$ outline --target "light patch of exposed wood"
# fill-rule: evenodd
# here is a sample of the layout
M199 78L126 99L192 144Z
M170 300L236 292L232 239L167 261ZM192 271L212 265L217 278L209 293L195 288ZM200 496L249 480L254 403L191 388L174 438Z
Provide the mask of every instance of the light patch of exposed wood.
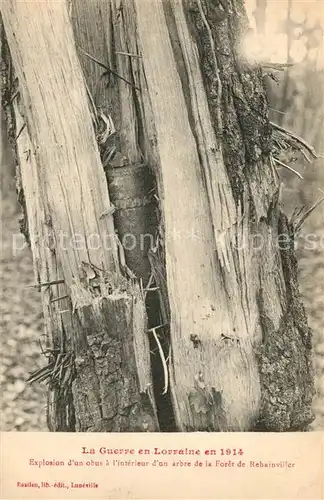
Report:
M56 257L55 249L56 245L55 238L51 225L51 219L46 200L40 189L39 170L27 128L22 129L24 122L24 113L20 95L13 102L17 130L22 130L17 141L17 152L19 159L19 165L26 204L29 227L29 236L33 257L35 284L51 282L57 280L63 279L62 269ZM55 349L61 342L65 320L65 316L60 313L70 307L70 299L64 299L55 304L50 302L55 298L67 295L67 286L63 283L52 286L40 287L44 318L44 334L45 342L42 347L45 351ZM72 431L71 424L70 403L59 404L55 388L51 387L48 392L48 401L47 422L50 430L54 431L58 426L58 421L63 421L66 428ZM48 356L50 351L46 351Z
M17 18L11 17L13 30L16 36L9 41L14 58L20 63L16 73L20 81L25 81L26 85L21 90L24 102L28 110L26 118L38 164L43 165L40 177L41 191L47 193L54 231L61 244L57 248L59 257L65 270L65 280L70 286L74 279L78 280L82 261L89 262L107 270L111 275L113 283L118 275L116 244L113 237L114 232L112 220L108 218L99 221L100 214L110 205L106 181L102 167L93 131L89 109L80 104L88 101L74 44L72 31L64 4L45 4L38 5L37 16L26 7L16 7ZM30 15L31 21L26 25L23 33L18 30L24 14ZM103 252L105 235L111 240L111 252ZM34 36L41 22L43 26L42 39L38 40ZM75 238L85 238L76 252L73 243ZM64 102L64 111L58 103L58 98ZM37 68L41 68L42 80L38 77ZM99 238L98 249L92 241ZM56 38L57 46L53 46L53 33ZM70 118L64 121L63 113Z
M224 249L219 248L215 234L223 230L229 230L236 223L238 218L229 187L220 148L211 125L196 55L183 23L183 14L178 4L174 4L179 23L182 27L182 41L185 59L190 70L190 85L194 107L195 127L198 138L196 142L188 117L188 112L170 41L162 4L156 0L147 3L136 0L138 28L142 48L143 64L154 116L163 183L163 198L162 202L165 224L165 240L168 287L171 309L172 364L171 371L173 395L177 421L179 429L247 430L257 415L260 395L257 365L253 352L241 303L236 301L237 309L233 311L231 304L233 296L228 297L221 262L216 250L231 256L231 249L226 238ZM205 401L208 411L197 408L191 402L195 397ZM202 345L194 349L192 338L198 338ZM222 393L218 402L213 399L213 392ZM198 154L197 143L203 156L202 166ZM223 340L223 336L230 338L229 343Z

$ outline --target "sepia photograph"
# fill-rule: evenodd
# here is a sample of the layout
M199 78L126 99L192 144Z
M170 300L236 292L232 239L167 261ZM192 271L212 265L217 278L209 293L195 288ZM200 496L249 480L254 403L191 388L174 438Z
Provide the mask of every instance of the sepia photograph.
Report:
M1 70L1 359L1 432L90 433L311 433L324 430L324 115L323 0L2 0L0 4ZM109 454L109 440L101 443Z

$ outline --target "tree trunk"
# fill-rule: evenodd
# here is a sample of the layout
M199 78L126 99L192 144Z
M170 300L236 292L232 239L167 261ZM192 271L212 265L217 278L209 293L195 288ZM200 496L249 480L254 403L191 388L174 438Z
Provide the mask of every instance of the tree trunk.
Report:
M121 410L134 405L154 422L145 429L156 430L155 407L151 386L143 304L137 281L122 277L114 237L109 251L62 250L57 244L59 231L66 231L70 238L78 231L87 242L91 233L114 235L113 219L99 219L110 203L102 165L105 169L111 194L118 205L129 178L134 185L138 168L144 168L145 179L154 174L159 205L159 226L146 222L155 209L144 202L151 182L144 182L127 197L138 210L134 239L150 225L149 234L155 237L150 251L127 253L125 262L144 284L155 279L159 302L146 303L152 335L159 349L166 393L169 380L176 431L245 431L257 429L276 431L303 430L312 418L311 404L313 389L311 362L311 336L298 290L293 228L279 208L279 185L270 163L271 139L267 102L260 69L250 67L239 53L239 42L245 31L245 14L242 0L223 2L172 0L118 0L89 2L74 0L71 9L76 41L90 93L106 117L110 114L118 132L101 149L101 162L95 140L83 81L64 4L41 4L39 9L12 1L3 8L4 23L23 97L28 131L35 153L35 168L26 165L20 152L21 169L34 173L24 181L29 219L41 236L31 242L37 269L42 269L41 281L54 279L43 272L59 268L69 297L69 318L60 331L77 362L71 405L76 410L77 430L89 430L91 414L97 431L102 421L110 421L105 430L138 430L125 418L121 424ZM115 221L119 233L126 235L131 206L119 204ZM79 270L90 266L92 271L104 269L98 297L91 278L83 282ZM45 256L47 233L54 235L55 266ZM47 321L50 335L57 336L57 317L65 317L66 305ZM160 346L157 320L171 345L170 357ZM109 81L99 72L99 63L105 66ZM30 18L30 30L22 27L24 16ZM46 297L43 291L45 312L53 306ZM143 393L148 394L148 409L144 404ZM37 259L38 251L45 245L44 253ZM113 291L107 290L107 278ZM111 349L111 359L104 356ZM138 322L131 322L132 313Z
M14 102L17 128L23 120L26 126L21 132L17 144L29 223L29 233L34 260L37 286L42 290L46 328L49 335L50 363L40 378L47 375L50 382L48 416L50 430L111 431L141 431L158 428L151 381L145 309L143 295L138 282L122 275L118 259L118 249L112 217L102 215L110 206L107 184L101 162L92 123L83 76L77 56L67 9L64 3L40 2L36 9L33 3L9 2L1 7L6 33L19 82L19 94ZM21 97L24 104L24 116L20 115L18 102Z

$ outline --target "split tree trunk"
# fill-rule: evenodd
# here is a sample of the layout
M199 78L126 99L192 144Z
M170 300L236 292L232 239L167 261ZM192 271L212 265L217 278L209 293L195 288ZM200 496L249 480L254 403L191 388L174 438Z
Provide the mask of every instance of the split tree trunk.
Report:
M67 7L64 3L42 2L38 3L9 1L1 7L6 34L19 83L20 94L16 96L15 106L17 125L21 130L17 145L29 224L29 233L35 265L35 275L42 293L51 364L48 416L50 430L111 431L145 431L149 426L152 431L158 428L151 381L144 301L138 282L127 279L122 275L118 259L118 250L112 217L102 215L110 206L107 184L101 162L92 123L83 76L76 53ZM23 101L24 116L19 116L19 98ZM22 131L18 118L27 126Z
M271 133L266 99L260 71L249 66L237 52L245 25L244 6L240 0L228 0L225 11L218 2L174 0L118 0L89 2L76 0L70 5L76 41L89 89L101 109L112 117L117 129L114 159L109 155L105 166L109 180L113 168L138 168L139 163L155 174L160 212L159 236L149 254L143 253L144 269L132 267L138 278L148 279L148 259L159 288L160 311L153 313L168 323L171 346L168 368L176 430L243 431L258 429L277 431L303 430L312 418L311 404L313 389L311 362L311 336L299 295L293 244L293 230L280 210L277 179L270 165ZM102 234L100 215L110 204L86 103L86 96L64 5L43 4L40 10L11 1L4 10L5 27L24 98L29 133L37 152L34 174L40 208L35 210L26 178L28 217L37 220L46 209L53 215L51 229L57 242L57 231L64 229L71 235L77 229L86 238L94 230ZM72 303L72 318L79 317L67 338L79 338L82 330L83 357L86 349L92 363L108 363L105 369L96 370L96 381L82 392L82 364L77 366L72 405L86 417L95 409L94 421L100 423L105 416L99 414L97 400L90 409L78 404L80 396L93 398L99 384L105 401L117 407L109 388L117 388L108 375L117 358L123 367L117 374L126 380L130 369L134 382L133 388L127 387L136 402L150 383L147 340L144 333L143 302L136 286L122 279L113 244L108 253L57 252L56 256ZM82 284L79 269L85 260L108 272L113 292L101 287L99 298L93 298L92 283ZM125 320L124 331L120 332L113 300L123 282L125 288L119 297L122 318L130 301L142 320L136 328ZM119 347L110 363L97 346L115 328L128 342L129 349ZM124 78L111 77L104 88L99 68L89 54ZM24 15L31 17L40 35L31 39L20 23ZM104 406L112 424L106 430L126 430L124 425L116 424L119 417ZM46 239L45 235L33 244L34 257ZM106 219L104 228L110 236L115 228ZM151 395L149 414L154 422L154 401ZM62 196L73 185L71 200ZM63 106L54 106L55 97L62 100ZM37 229L49 228L40 219ZM80 218L82 195L85 218ZM98 301L106 307L106 311L95 307ZM46 261L43 255L37 261L42 267ZM137 384L134 373L142 368ZM54 29L65 35L50 36ZM78 430L88 430L90 425L80 425ZM136 350L140 342L141 364ZM80 343L71 344L77 351ZM46 70L41 66L44 57Z

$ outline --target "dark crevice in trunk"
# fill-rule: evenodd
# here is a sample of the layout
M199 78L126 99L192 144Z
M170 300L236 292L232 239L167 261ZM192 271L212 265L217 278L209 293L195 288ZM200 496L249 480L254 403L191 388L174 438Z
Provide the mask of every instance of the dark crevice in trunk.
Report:
M4 119L9 146L11 150L12 158L15 170L17 200L20 207L20 212L19 221L20 231L24 236L29 246L30 244L27 211L24 193L21 183L20 166L18 156L17 145L16 140L17 130L15 117L12 104L13 98L20 99L18 80L14 74L14 70L9 47L6 37L1 17L0 15L1 60L1 84L1 105L4 115Z
M169 387L166 394L163 394L165 383L163 367L158 347L154 337L151 333L149 338L150 344L151 361L155 400L156 401L158 418L161 432L172 432L176 431L176 428L171 399ZM146 302L149 325L149 329L160 326L162 322L160 310L160 300L158 294L153 292L148 295ZM156 334L159 338L161 346L163 350L165 359L168 358L170 342L169 329L167 326L156 330Z
M126 263L129 268L142 282L144 290L149 285L154 288L159 286L154 277L152 283L150 278L152 271L149 254L154 249L155 245L158 222L156 213L157 207L154 198L154 180L148 167L144 164L121 167L111 168L106 170L111 201L117 207L114 217L120 240L124 246ZM150 329L156 328L155 332L159 339L164 353L164 358L167 359L170 345L168 326L161 327L165 322L165 315L161 310L161 294L147 290L146 295L146 309L148 320L148 329L152 375L153 379L153 388L157 409L160 431L169 432L175 430L175 426L171 402L170 393L163 394L165 381L161 355L155 338ZM129 237L135 245L127 246Z

